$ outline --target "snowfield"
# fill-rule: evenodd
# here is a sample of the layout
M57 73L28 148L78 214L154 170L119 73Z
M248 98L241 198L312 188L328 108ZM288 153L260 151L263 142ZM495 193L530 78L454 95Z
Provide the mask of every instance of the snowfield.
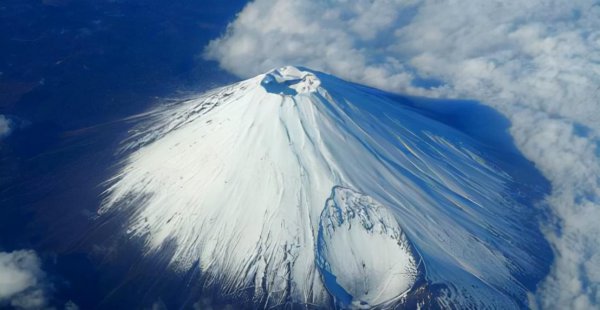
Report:
M121 214L128 217L126 236L145 240L147 255L160 255L164 244L173 244L170 260L174 269L185 271L198 263L207 285L218 286L222 294L266 306L302 304L342 308L385 308L397 305L436 307L520 308L527 305L527 295L547 272L552 253L538 229L533 201L545 190L529 163L502 146L489 144L477 134L463 130L404 99L311 70L288 66L209 92L191 100L152 111L152 117L126 142L127 155L118 174L111 180L100 214Z

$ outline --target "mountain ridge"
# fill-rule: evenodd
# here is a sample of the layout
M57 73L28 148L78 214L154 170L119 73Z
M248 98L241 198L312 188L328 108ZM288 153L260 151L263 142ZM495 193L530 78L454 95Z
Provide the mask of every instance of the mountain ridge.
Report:
M100 214L128 211L127 237L145 239L148 255L160 254L161 245L172 239L176 244L171 261L175 269L185 270L197 263L211 283L219 283L224 294L235 294L250 287L253 292L247 301L265 300L270 306L288 303L330 305L340 308L384 307L411 302L432 307L449 305L478 307L493 304L507 309L525 306L527 292L545 271L544 262L548 249L534 223L535 210L530 205L536 190L528 181L512 179L519 174L501 170L503 158L483 151L477 140L437 120L433 120L394 100L322 73L299 67L286 66L233 85L218 89L172 107L155 111L152 123L131 138L123 167L111 181ZM338 194L358 202L348 204L336 198ZM344 204L345 216L326 211L339 209ZM356 224L358 214L359 223L372 223L379 230ZM520 197L511 191L513 186L521 189ZM379 218L377 226L364 218ZM406 273L385 273L398 268ZM343 258L337 257L345 250L350 250ZM379 295L367 294L377 290Z

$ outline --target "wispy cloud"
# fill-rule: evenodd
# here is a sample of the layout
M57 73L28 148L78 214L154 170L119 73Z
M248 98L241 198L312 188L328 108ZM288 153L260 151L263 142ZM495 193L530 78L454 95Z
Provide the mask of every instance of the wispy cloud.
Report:
M512 119L511 131L519 147L553 183L553 193L545 200L552 213L552 219L544 223L546 234L557 254L552 271L537 292L538 299L544 307L589 309L600 302L600 226L596 224L600 216L600 16L600 5L592 0L479 1L475 0L447 1L336 1L256 0L245 7L223 36L211 42L206 48L205 57L219 61L223 68L243 77L251 76L282 65L299 64L334 74L350 80L392 91L426 96L474 98L494 107Z
M12 130L11 125L11 121L5 116L1 114L0 115L0 139L1 139L7 136L11 133Z

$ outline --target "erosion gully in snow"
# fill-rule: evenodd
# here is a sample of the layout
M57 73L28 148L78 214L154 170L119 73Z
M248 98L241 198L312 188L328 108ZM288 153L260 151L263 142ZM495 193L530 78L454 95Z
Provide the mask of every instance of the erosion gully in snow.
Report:
M528 171L535 171L516 155L500 150L414 106L410 100L351 83L326 74L290 65L176 104L150 111L150 120L140 126L124 146L127 151L121 169L110 182L100 214L128 215L126 237L144 240L147 256L160 255L161 244L174 242L170 259L174 271L184 271L198 264L206 285L217 285L222 295L235 296L240 303L260 303L266 307L291 304L343 308L436 307L440 306L518 308L526 305L528 293L547 270L548 247L537 228L532 200L540 193Z

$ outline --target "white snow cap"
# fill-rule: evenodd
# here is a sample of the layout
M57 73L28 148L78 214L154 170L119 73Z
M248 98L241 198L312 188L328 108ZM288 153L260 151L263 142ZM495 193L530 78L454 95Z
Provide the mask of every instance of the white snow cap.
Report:
M197 263L209 283L217 283L227 296L246 296L249 286L254 291L249 300L265 300L273 306L288 302L359 309L400 303L434 303L442 306L515 308L525 303L528 284L522 279L534 279L544 272L544 258L549 252L532 218L533 211L526 203L536 191L512 169L528 172L526 165L500 150L488 152L489 148L463 132L422 114L403 99L311 70L287 66L232 85L220 88L179 104L154 111L152 119L135 132L127 147L131 150L109 188L101 213L122 211L129 216L128 236L145 240L148 255L163 255L163 245L170 244L172 266L183 271Z

